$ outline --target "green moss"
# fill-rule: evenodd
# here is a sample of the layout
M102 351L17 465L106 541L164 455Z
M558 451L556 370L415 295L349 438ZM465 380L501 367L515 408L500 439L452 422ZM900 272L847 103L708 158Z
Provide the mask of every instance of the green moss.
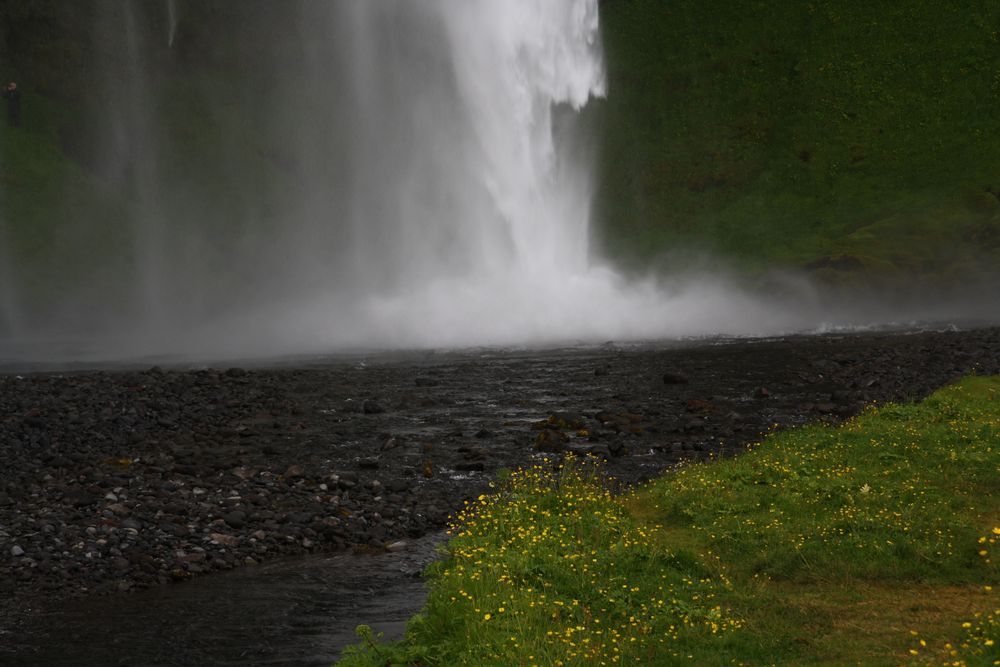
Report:
M974 255L971 274L997 260L997 244L985 247L969 239L968 229L996 209L994 182L1000 177L1000 151L993 150L1000 130L1000 54L997 48L1000 7L989 2L873 4L859 1L786 4L739 1L720 6L690 1L612 0L602 4L602 22L611 90L599 113L604 131L599 214L604 245L617 257L647 260L678 242L697 245L754 267L782 264L800 265L842 252L863 254L903 273L924 262L930 275L945 273ZM867 229L869 243L860 249L860 232ZM882 224L890 218L905 221L899 225ZM906 232L912 222L921 233Z

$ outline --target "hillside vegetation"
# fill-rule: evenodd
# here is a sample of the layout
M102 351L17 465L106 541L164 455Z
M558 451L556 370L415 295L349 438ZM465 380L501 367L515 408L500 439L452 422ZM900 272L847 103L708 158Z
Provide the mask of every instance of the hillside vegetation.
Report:
M608 0L602 4L602 21L611 91L602 111L604 137L600 173L600 217L606 245L621 257L651 259L674 247L707 249L758 266L777 264L807 267L839 282L880 280L924 275L934 280L961 280L996 267L1000 258L1000 5L989 1L878 3L824 0L799 3Z

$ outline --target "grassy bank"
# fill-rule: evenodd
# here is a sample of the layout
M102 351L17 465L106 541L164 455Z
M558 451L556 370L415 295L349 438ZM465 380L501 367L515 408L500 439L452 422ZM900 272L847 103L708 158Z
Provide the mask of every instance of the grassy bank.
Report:
M627 495L613 496L592 464L575 462L517 472L500 481L494 495L480 497L456 519L447 559L431 569L431 593L425 612L411 621L403 643L382 646L369 636L342 665L797 664L921 664L994 665L1000 658L1000 568L1000 378L970 378L915 405L890 405L872 409L838 428L819 426L778 433L738 458L687 466Z

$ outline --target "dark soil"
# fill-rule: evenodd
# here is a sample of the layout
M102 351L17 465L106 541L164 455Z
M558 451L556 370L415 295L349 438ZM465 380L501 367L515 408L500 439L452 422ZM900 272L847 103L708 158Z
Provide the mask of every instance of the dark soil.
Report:
M18 617L68 598L130 592L267 561L283 555L359 548L376 552L403 548L397 543L440 530L463 501L484 491L493 472L568 451L606 457L610 474L627 484L647 479L682 461L735 454L773 428L849 418L871 402L916 400L965 373L1000 374L1000 328L968 331L826 336L654 346L607 346L555 351L489 351L340 360L317 367L52 373L0 376L0 634L16 632Z

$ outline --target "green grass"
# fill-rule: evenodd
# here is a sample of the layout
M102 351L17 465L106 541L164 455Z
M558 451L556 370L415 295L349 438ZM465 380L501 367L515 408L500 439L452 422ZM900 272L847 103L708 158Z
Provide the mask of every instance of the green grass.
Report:
M816 426L776 433L740 457L684 467L630 493L613 496L590 464L572 462L556 470L544 467L514 473L457 517L446 560L430 569L430 597L425 612L412 621L402 644L382 645L368 635L342 665L774 664L805 665L992 664L999 659L1000 511L1000 378L974 377L940 391L920 404L876 407L840 427Z
M740 0L722 5L692 1L620 0L603 4L601 17L610 81L609 97L597 110L602 133L598 206L605 247L619 257L649 261L678 247L714 252L755 270L778 265L803 266L823 258L851 255L857 269L823 272L828 281L892 282L902 274L939 278L954 272L968 277L990 272L1000 257L1000 218L997 214L1000 154L995 148L1000 129L1000 6L980 0L946 4L919 1L895 4L821 0L805 3L768 3Z

